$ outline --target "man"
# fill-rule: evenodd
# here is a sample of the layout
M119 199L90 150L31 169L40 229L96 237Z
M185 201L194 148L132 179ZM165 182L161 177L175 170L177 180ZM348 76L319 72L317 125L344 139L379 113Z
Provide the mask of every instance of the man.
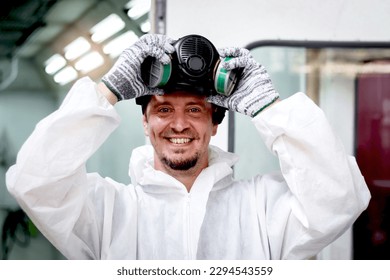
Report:
M302 94L297 94L280 102L265 69L252 58L247 50L238 48L220 49L220 57L234 57L223 65L227 69L244 68L237 87L231 96L214 95L206 96L189 91L180 90L168 93L158 88L147 88L140 77L140 67L146 57L151 56L164 64L169 63L174 41L162 35L146 35L122 54L114 66L98 85L87 78L82 79L75 84L58 110L40 122L19 153L17 163L7 173L7 187L44 235L69 259L305 259L314 255L348 229L367 206L370 195L354 159L346 155L342 146L334 135L321 110ZM281 174L260 175L244 181L233 181L231 168L237 160L236 156L209 145L210 138L216 134L218 123L215 119L219 107L249 115L269 149L279 157ZM88 174L85 168L86 161L99 147L118 124L118 117L112 104L125 99L148 97L143 103L143 125L152 145L134 149L130 162L131 185L127 186L94 173Z

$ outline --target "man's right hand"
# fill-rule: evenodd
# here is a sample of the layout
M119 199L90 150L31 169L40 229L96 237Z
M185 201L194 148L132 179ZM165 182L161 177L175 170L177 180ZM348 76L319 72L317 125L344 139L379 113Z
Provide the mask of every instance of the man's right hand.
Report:
M172 45L175 41L164 35L154 34L146 34L139 39L136 43L124 50L112 68L103 76L102 81L113 94L117 97L118 101L134 98L146 95L158 95L163 93L161 89L147 87L141 78L141 65L146 57L150 56L154 57L162 63L165 64L169 63L170 59L168 54L173 53L175 49Z

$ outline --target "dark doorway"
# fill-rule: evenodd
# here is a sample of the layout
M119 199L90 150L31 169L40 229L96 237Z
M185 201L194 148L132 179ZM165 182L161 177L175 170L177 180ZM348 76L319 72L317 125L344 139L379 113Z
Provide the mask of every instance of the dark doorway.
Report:
M371 73L369 74L361 74L357 76L356 128L356 157L359 166L371 192L372 198L368 208L359 218L354 225L354 258L371 260L376 259L390 259L390 74L378 73ZM384 66L382 67L390 67L390 61L380 61L376 63Z

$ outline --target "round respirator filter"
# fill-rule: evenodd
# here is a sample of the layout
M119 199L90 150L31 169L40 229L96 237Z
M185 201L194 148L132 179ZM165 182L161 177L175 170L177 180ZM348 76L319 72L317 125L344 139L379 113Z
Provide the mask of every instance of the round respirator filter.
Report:
M215 89L217 93L222 95L229 96L231 95L234 89L238 79L238 72L233 70L228 70L222 67L222 62L226 62L230 60L232 58L230 57L225 57L219 64L216 70L214 82Z
M171 75L172 69L172 63L170 62L167 64L163 64L153 57L147 57L141 66L141 75L143 80L145 84L152 88L157 87L161 87L167 84Z
M178 60L178 64L181 70L185 74L185 78L192 79L197 79L205 76L209 74L211 69L213 69L216 62L218 60L217 51L210 41L203 37L198 35L189 35L179 40L175 45Z

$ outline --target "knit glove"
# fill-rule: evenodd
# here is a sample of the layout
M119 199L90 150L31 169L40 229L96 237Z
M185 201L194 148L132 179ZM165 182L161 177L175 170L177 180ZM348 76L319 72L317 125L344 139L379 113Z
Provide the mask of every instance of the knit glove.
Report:
M249 50L241 48L227 48L218 50L221 58L232 57L232 59L224 62L222 66L228 70L236 68L243 68L243 70L236 89L230 96L216 95L208 97L208 101L222 107L253 117L256 115L279 98L279 94L275 91L270 78L265 68L257 62L254 59L250 53Z
M163 94L163 90L156 88L151 88L145 85L141 77L141 65L145 58L149 56L157 58L161 63L166 64L170 63L170 58L168 54L173 53L175 50L173 46L174 40L169 38L164 35L150 34L145 34L136 43L124 50L108 73L103 76L102 81L116 96L119 101L138 97L146 95L159 95Z

